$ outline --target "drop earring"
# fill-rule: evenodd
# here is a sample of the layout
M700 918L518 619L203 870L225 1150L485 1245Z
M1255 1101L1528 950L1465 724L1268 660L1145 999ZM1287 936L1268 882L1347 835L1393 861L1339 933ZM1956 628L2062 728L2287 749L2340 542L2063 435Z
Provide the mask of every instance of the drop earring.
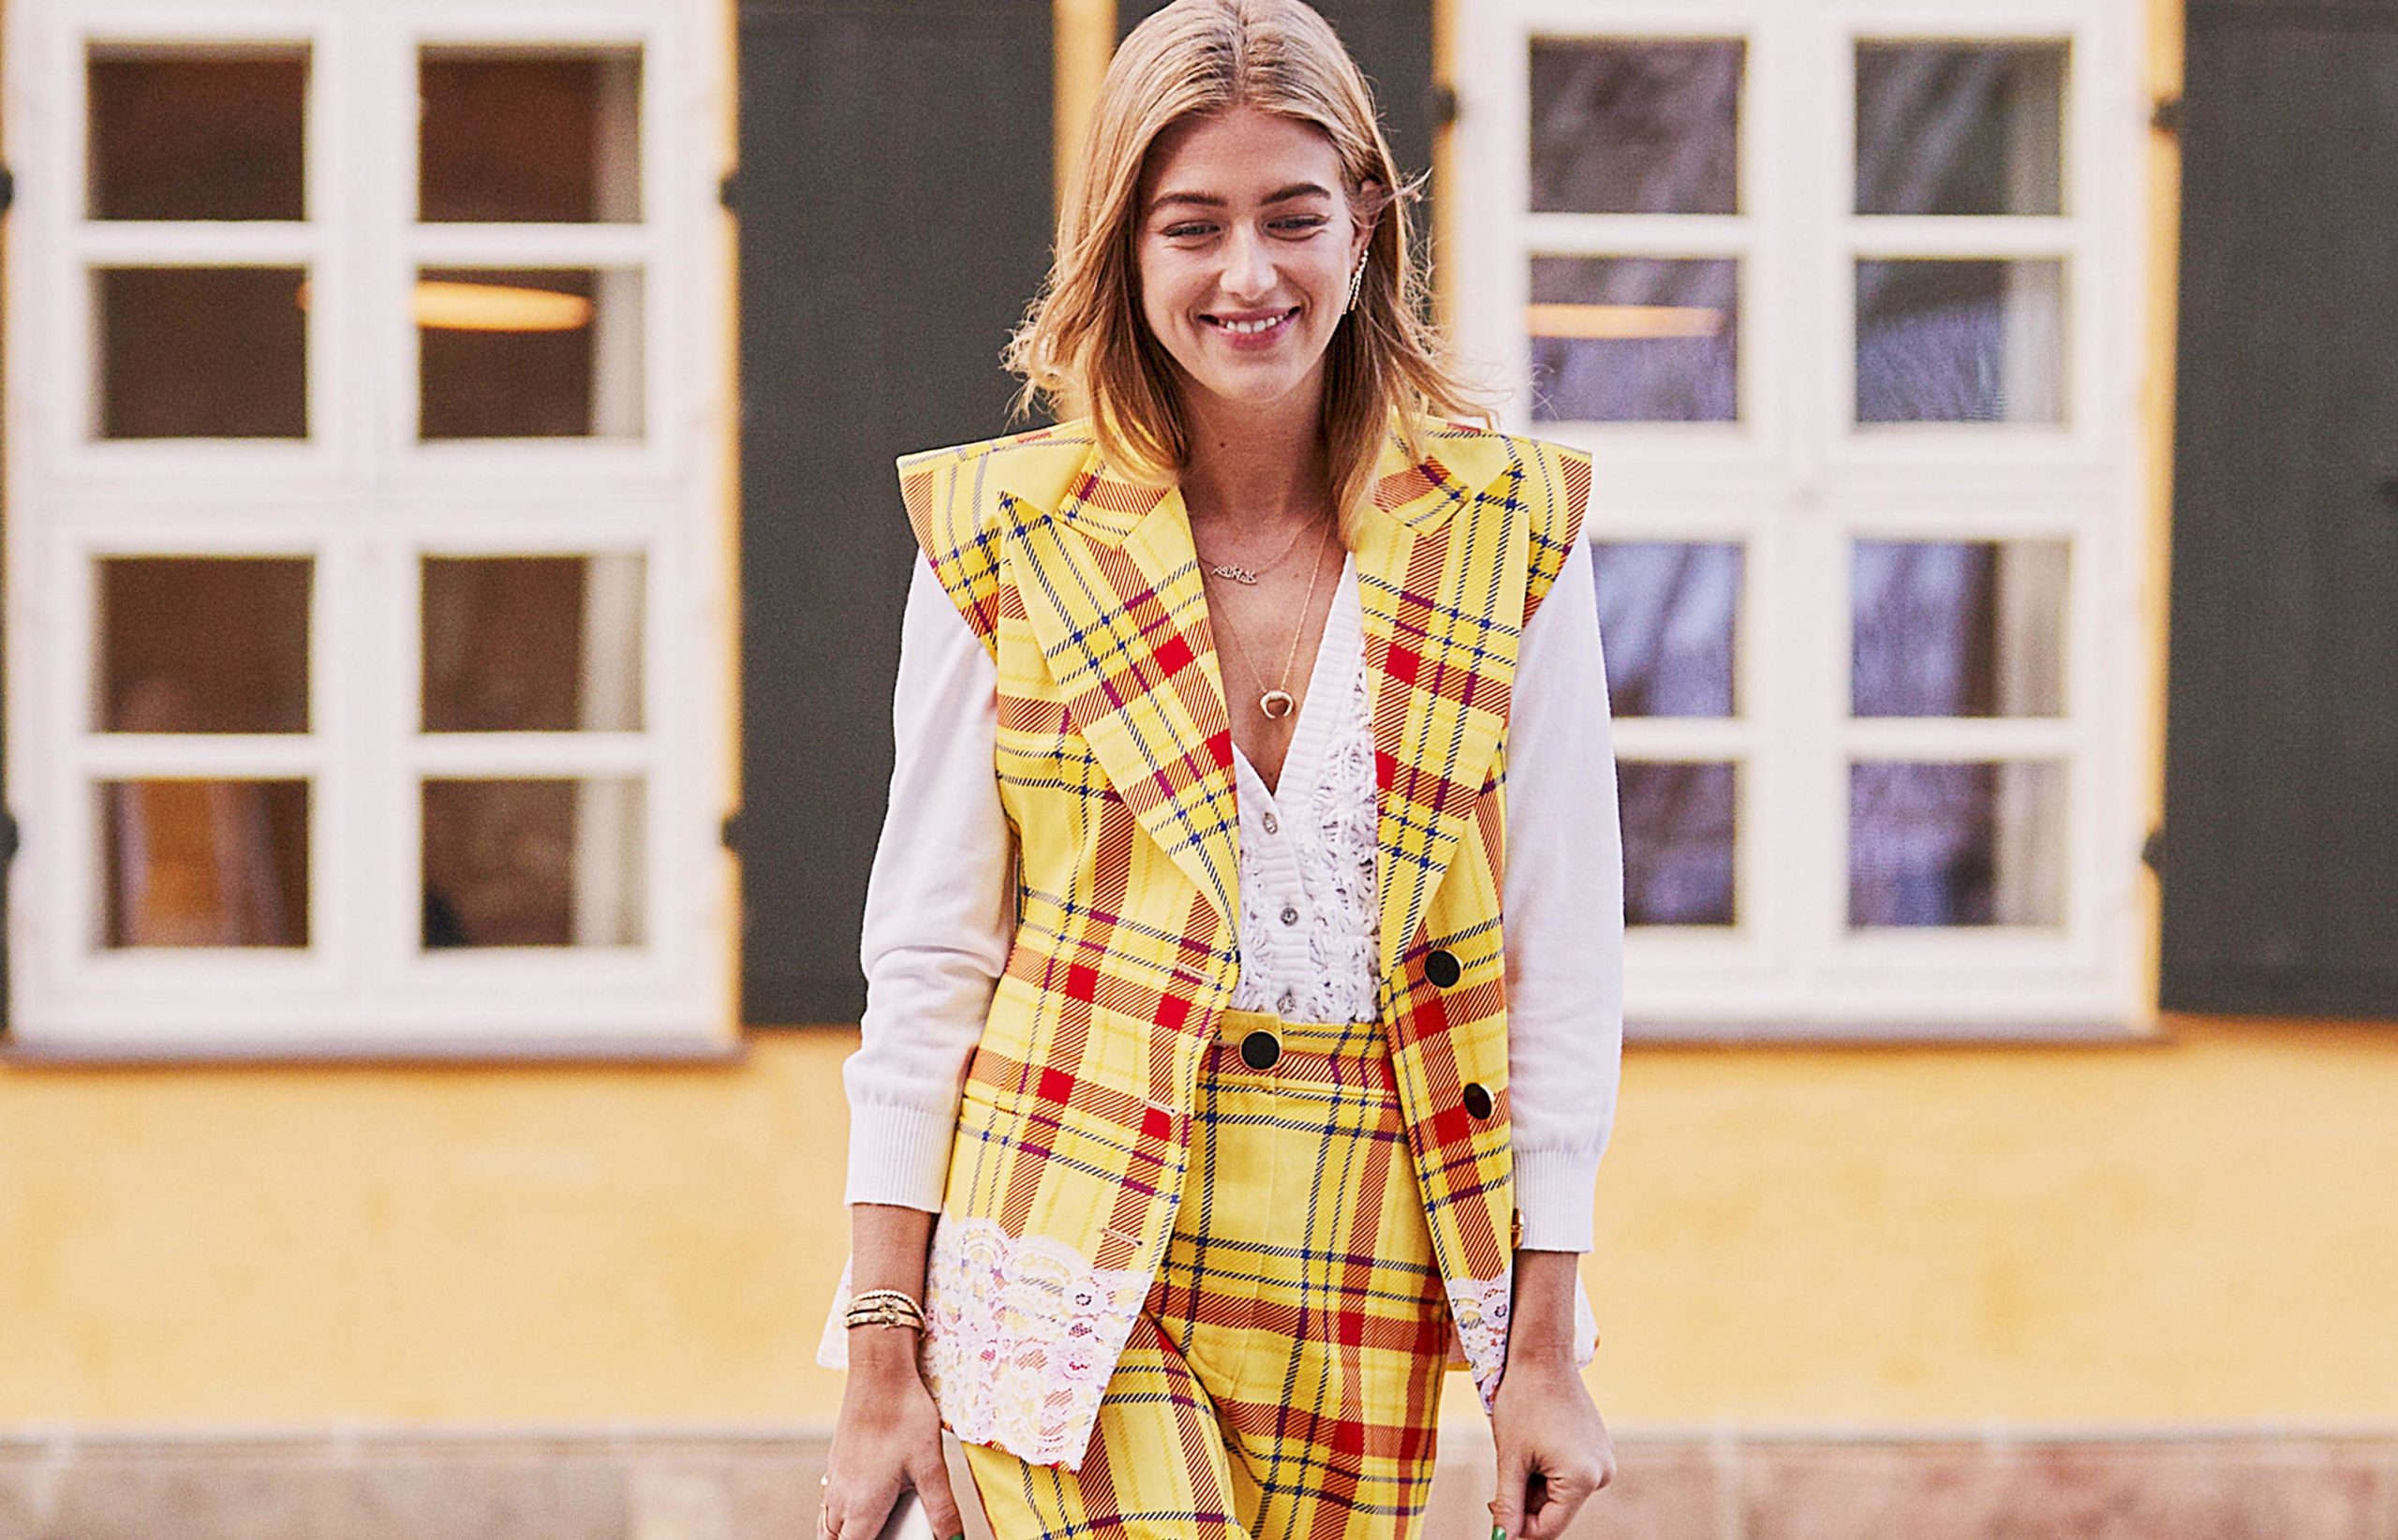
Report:
M1344 312L1354 311L1359 296L1363 276L1369 255L1369 247L1368 251L1362 252L1349 282Z

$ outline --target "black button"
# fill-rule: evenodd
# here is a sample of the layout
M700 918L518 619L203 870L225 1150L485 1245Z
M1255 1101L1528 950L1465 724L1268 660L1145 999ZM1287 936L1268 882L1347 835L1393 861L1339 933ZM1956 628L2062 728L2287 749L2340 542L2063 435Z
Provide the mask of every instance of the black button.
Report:
M1243 1039L1240 1048L1242 1059L1251 1068L1263 1071L1270 1068L1279 1060L1280 1050L1279 1039L1272 1033L1262 1029L1251 1032Z
M1455 985L1461 976L1461 965L1454 954L1443 949L1434 949L1427 954L1423 963L1425 976L1437 986L1446 988Z
M1477 1119L1488 1118L1493 1111L1493 1101L1488 1089L1479 1083L1469 1083L1464 1086L1462 1092L1463 1104L1468 1112Z

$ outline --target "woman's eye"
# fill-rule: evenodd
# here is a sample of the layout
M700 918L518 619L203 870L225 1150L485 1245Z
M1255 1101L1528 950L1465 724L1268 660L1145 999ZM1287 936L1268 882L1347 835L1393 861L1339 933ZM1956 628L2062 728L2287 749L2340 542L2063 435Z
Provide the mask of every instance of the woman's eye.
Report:
M1211 227L1202 224L1191 224L1170 227L1162 232L1167 239L1181 239L1208 233Z
M1307 233L1325 227L1329 221L1321 216L1300 216L1276 222L1276 228L1293 233Z

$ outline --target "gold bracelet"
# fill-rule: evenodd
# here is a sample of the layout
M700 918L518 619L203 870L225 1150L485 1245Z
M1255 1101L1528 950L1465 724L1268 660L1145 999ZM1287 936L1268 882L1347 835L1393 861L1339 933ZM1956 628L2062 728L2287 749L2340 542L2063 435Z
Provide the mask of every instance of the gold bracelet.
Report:
M907 1325L922 1331L925 1325L922 1305L914 1298L900 1289L869 1289L853 1296L846 1312L845 1325L850 1327L864 1325Z

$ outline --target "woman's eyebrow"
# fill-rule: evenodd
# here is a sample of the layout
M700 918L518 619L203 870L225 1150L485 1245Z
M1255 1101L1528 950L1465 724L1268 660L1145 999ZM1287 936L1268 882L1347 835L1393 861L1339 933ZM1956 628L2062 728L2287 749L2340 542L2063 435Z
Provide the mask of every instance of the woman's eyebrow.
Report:
M1220 196L1195 191L1172 191L1161 194L1151 200L1149 211L1153 214L1169 205L1186 205L1217 210L1228 206L1228 200ZM1266 204L1276 204L1309 197L1331 197L1329 191L1319 184L1298 183L1280 188L1261 200Z

